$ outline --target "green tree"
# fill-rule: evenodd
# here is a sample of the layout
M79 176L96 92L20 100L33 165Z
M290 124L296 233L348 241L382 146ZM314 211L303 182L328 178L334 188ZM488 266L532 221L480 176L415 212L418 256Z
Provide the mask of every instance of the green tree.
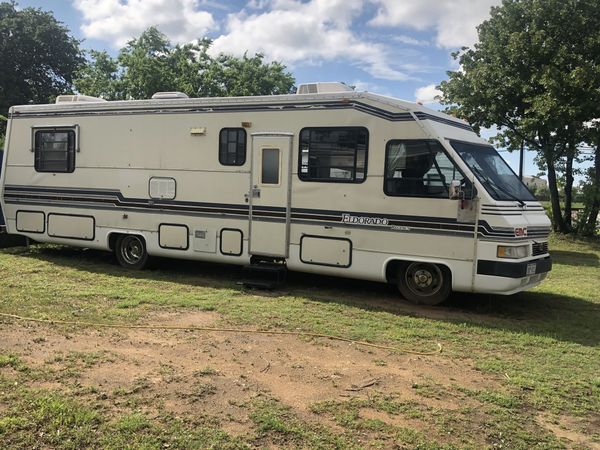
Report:
M5 136L0 130L0 156L4 150ZM0 125L8 119L4 116L0 115ZM0 165L1 163L1 157L0 159Z
M128 42L126 46L119 52L118 61L123 73L121 80L126 98L145 99L149 98L155 93L161 91L173 91L177 90L175 75L175 62L172 56L173 49L167 37L154 27L152 27L142 33L139 37Z
M216 82L219 95L226 96L244 96L278 94L289 94L294 86L294 79L289 73L285 72L285 66L277 62L265 64L261 53L249 58L246 54L241 58L220 54L209 69L209 77Z
M579 213L578 222L578 232L583 235L595 235L600 225L598 221L600 213L600 117L592 122L588 123L586 128L587 132L586 140L593 149L593 156L590 158L594 165L587 170L581 188L584 205L583 211Z
M114 59L105 51L97 51L91 50L89 53L90 58L81 68L77 73L74 83L78 91L93 96L103 98L107 100L118 100L123 99L123 93L121 87L118 62Z
M290 93L294 85L294 79L279 62L264 63L262 55L258 54L252 57L245 56L240 58L229 55L220 55L214 58L209 55L208 51L212 42L206 38L195 43L173 46L169 39L155 27L151 27L120 50L118 57L114 59L104 52L90 52L90 59L78 74L74 84L80 93L102 97L109 100L116 99L146 99L160 91L181 91L192 97L248 95L262 95Z
M461 71L448 72L449 80L440 83L444 101L450 111L468 120L478 127L498 126L500 131L494 140L510 150L519 149L524 142L526 147L537 151L540 164L547 171L554 227L561 232L570 232L570 209L573 180L573 163L578 156L578 147L584 136L584 122L600 115L600 3L594 0L504 0L500 6L492 8L491 17L478 27L479 41L473 48L466 48L454 54L461 66ZM566 202L565 215L562 214L559 198L557 164L564 168Z
M11 105L31 103L47 103L57 95L71 91L73 74L82 62L82 57L79 47L79 42L69 35L69 30L56 20L52 14L35 8L25 8L19 11L14 2L2 2L0 6L0 114L6 114ZM4 125L0 124L0 131L4 129Z

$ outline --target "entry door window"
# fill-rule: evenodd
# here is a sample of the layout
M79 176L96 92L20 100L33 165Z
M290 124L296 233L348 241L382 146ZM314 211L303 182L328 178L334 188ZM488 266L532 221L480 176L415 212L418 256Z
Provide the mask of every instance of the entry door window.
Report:
M270 184L275 185L279 184L280 156L279 149L271 148L262 148L262 153L261 184Z

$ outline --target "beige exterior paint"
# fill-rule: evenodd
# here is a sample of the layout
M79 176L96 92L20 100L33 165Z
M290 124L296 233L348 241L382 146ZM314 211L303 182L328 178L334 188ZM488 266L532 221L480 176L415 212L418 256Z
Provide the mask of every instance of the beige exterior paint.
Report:
M383 191L385 144L392 139L438 139L462 171L473 181L473 176L448 144L448 139L482 142L473 132L431 120L392 121L356 108L330 109L310 106L310 102L356 102L390 114L425 113L444 120L457 120L415 104L366 93L347 93L222 99L161 100L26 106L12 108L2 178L2 206L9 232L18 232L36 240L108 250L111 233L135 233L145 238L148 254L247 265L252 254L283 257L292 270L379 281L386 281L386 266L394 260L425 261L443 264L451 268L453 290L508 293L530 287L537 282L473 275L473 260L480 253L493 258L498 239L481 239L474 245L475 235L444 233L440 225L425 233L412 226L369 228L349 224L290 218L289 211L314 210L345 212L363 216L399 216L456 220L459 201L439 198L388 197ZM369 134L367 178L361 183L325 183L301 181L298 176L298 138L302 127L347 126L367 127ZM77 125L79 148L73 173L37 173L34 168L31 127L60 127ZM205 205L222 205L224 212L231 208L268 207L288 208L284 220L250 219L248 213L238 215L162 209L154 204L121 207L110 192L118 191L122 199L157 202L161 199ZM218 162L219 132L224 127L241 127L247 121L247 159L243 166L223 166ZM7 188L23 187L80 191L97 190L92 202L70 204L69 195L61 194L63 200L27 202L7 201ZM491 215L485 219L491 227L548 226L544 212L524 212L520 215ZM278 185L266 186L261 182L260 160L264 148L280 149L280 175ZM258 106L275 103L296 105L285 110L277 106L258 111L212 111L217 107ZM495 202L474 179L481 204L513 207L515 202ZM254 185L261 190L260 198L248 198ZM202 128L203 134L189 132Z
M75 215L72 213L59 214L55 213L49 213L47 221L48 225L48 236L58 238L65 238L85 240L93 240L95 234L94 217L90 216L83 216Z
M16 211L16 230L20 232L39 233L43 233L45 230L45 217L43 212L21 211Z
M188 227L184 225L179 225L161 224L159 227L159 246L170 249L187 250L189 245Z
M302 237L301 248L302 253L301 261L306 264L316 264L341 267L350 267L351 263L352 247L351 241L346 239L333 239L306 235Z

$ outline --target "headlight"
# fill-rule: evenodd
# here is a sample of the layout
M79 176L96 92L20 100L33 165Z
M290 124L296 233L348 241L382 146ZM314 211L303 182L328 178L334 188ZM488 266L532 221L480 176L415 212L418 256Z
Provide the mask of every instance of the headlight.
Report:
M500 258L518 259L527 257L528 255L529 245L523 245L519 246L497 246L497 257Z

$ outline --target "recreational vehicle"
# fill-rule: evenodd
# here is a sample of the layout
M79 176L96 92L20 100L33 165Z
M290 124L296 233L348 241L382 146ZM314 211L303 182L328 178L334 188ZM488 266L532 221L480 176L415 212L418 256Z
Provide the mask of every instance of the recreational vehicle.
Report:
M552 267L547 245L551 225L542 207L490 144L479 137L466 122L414 103L365 92L355 92L339 83L301 85L295 95L192 99L180 93L159 93L147 100L109 101L81 96L60 96L55 104L15 106L10 109L1 180L1 204L8 231L38 241L113 251L124 268L143 269L150 255L299 271L397 284L402 296L415 303L438 304L452 291L503 294L512 294L538 285Z

